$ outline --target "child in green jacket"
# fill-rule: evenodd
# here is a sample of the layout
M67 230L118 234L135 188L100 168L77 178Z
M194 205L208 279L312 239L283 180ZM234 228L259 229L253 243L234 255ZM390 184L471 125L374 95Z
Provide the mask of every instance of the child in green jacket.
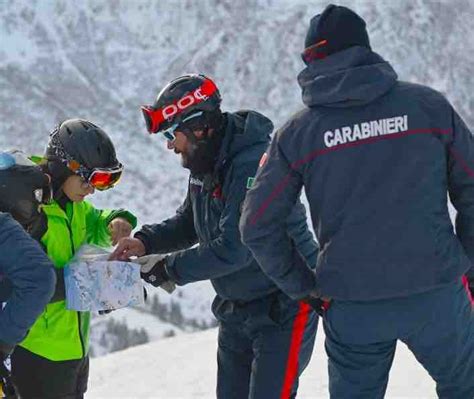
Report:
M40 163L46 173L50 175L54 193L54 200L41 208L46 216L40 241L56 268L58 279L55 296L30 330L27 336L11 356L13 380L22 399L37 398L82 398L87 388L88 372L88 356L90 313L67 310L65 304L62 270L73 257L75 252L85 243L106 247L116 243L118 239L129 236L136 223L136 218L125 210L107 211L98 210L85 200L86 196L94 193L95 189L105 190L114 186L120 178L123 167L117 160L114 147L110 139L104 131L90 122L73 118L62 123L51 133L45 157Z

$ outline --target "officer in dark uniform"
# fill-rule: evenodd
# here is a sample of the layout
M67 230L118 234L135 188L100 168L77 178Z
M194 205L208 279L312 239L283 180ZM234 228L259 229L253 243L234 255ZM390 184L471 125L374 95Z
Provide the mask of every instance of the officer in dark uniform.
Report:
M399 81L391 65L371 49L364 20L348 8L331 5L312 19L306 38L303 58L307 66L298 77L306 107L290 119L275 135L266 160L246 198L241 225L243 238L264 270L282 290L295 299L305 298L310 290L310 297L326 297L333 300L324 318L329 365L330 393L333 398L383 398L397 341L403 341L436 381L438 396L449 398L474 398L474 312L462 280L473 280L474 271L474 138L460 117L443 95L427 87ZM303 186L306 192L320 248L315 275L297 261L288 273L278 273L279 267L290 263L293 251L283 222L290 213ZM458 212L454 232L447 209L447 193Z

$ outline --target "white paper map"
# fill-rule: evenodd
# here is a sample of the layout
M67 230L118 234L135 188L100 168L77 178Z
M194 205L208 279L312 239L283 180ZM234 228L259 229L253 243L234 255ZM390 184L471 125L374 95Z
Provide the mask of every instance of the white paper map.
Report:
M116 309L145 303L144 302L143 286L140 276L140 268L136 263L117 261L107 261L109 254L106 250L90 245L84 245L78 252L69 265L65 267L64 272L66 295L66 309L81 311L92 311Z

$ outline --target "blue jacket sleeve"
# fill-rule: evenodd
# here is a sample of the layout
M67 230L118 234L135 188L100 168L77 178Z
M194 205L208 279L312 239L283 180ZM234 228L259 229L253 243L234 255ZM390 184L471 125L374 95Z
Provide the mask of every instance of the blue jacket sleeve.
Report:
M256 167L256 162L250 162L237 166L233 166L228 172L229 180L228 187L224 193L226 200L219 221L219 229L220 233L214 240L190 249L172 254L167 258L167 270L173 280L182 285L192 282L221 277L248 265L248 261L251 256L250 252L242 243L238 226L243 202L247 191L246 187L248 178L255 175Z
M0 272L11 284L11 294L4 308L0 312L0 341L7 344L14 345L22 340L30 327L41 313L53 294L55 289L56 279L53 266L39 244L28 235L19 224L14 221L9 215L0 213Z
M188 191L185 201L177 211L175 216L158 224L150 225L144 225L141 230L133 236L140 239L144 244L146 249L146 254L157 253L167 253L177 251L191 247L197 243L197 237L194 225L192 205L190 200Z
M266 162L259 168L254 185L247 195L243 209L240 227L243 241L250 249L264 271L275 283L279 288L292 298L299 299L308 295L316 289L316 282L314 273L293 243L287 232L286 222L298 199L302 188L302 176L290 164L279 146L279 131L274 136L267 154Z
M458 114L451 107L452 115L452 126L453 138L448 150L448 188L451 201L456 209L457 213L455 224L456 233L460 241L472 264L474 264L474 137ZM470 280L474 280L474 267L471 267L467 274Z
M319 252L319 246L310 230L308 226L308 221L305 206L298 200L287 220L287 231L296 248L299 253L305 260L308 265L314 270L316 266L317 259Z

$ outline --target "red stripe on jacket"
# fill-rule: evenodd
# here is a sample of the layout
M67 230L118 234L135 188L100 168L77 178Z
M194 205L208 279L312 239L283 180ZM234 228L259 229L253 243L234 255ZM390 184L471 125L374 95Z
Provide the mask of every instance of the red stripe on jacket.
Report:
M468 279L466 275L463 275L462 278L462 282L465 288L469 299L472 305L473 304L474 306L474 298L469 288L469 286Z

